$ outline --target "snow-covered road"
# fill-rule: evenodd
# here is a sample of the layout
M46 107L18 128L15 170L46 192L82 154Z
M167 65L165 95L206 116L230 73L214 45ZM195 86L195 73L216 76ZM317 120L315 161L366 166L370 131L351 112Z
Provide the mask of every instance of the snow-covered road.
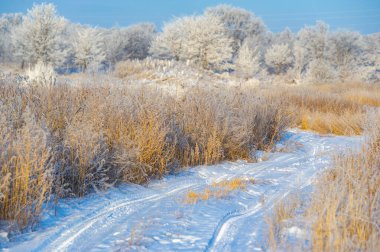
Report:
M265 246L265 222L263 217L269 213L274 204L290 193L310 185L317 172L327 167L334 152L358 147L362 139L358 137L339 137L321 136L311 133L294 130L286 133L283 143L278 145L279 149L286 145L286 151L271 153L260 163L234 162L226 162L220 165L195 167L182 172L177 175L171 175L160 181L154 181L147 186L125 185L110 190L101 195L93 194L81 199L69 199L60 201L57 209L58 214L54 217L54 210L48 210L36 231L20 235L1 245L7 251L122 251L126 250L149 251L262 251ZM213 198L193 204L185 204L184 200L188 191L200 192L213 183L234 178L254 178L255 183L249 183L245 190L237 191L224 198Z

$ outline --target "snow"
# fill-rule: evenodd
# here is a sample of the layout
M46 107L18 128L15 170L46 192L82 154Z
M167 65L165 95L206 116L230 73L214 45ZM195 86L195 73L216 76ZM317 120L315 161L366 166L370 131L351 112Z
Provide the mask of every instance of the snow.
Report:
M143 251L259 251L265 250L265 223L264 216L269 213L275 204L292 192L301 190L309 186L319 172L328 167L333 153L359 147L362 137L354 137L320 136L314 133L295 130L289 130L275 149L280 151L264 154L268 156L262 162L250 163L244 161L226 162L218 165L194 167L175 175L168 176L161 180L153 181L148 186L124 185L109 190L100 195L95 193L79 199L64 199L58 203L56 217L53 209L49 208L43 216L42 222L36 231L1 240L1 246L6 251L116 251L122 250ZM188 191L200 192L215 182L233 178L254 179L255 183L247 183L246 189L234 192L225 198L213 198L193 204L183 202ZM304 230L291 226L286 232L295 236L304 236ZM290 142L293 147L287 148Z

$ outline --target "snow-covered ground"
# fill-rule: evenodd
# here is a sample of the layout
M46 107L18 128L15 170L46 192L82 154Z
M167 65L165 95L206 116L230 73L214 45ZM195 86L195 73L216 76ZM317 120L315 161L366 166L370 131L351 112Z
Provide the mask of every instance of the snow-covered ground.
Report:
M263 154L259 163L235 162L226 162L219 165L195 167L174 175L167 176L162 180L151 182L148 186L124 185L100 194L92 194L80 199L61 200L58 205L56 217L53 209L47 210L40 225L35 232L27 233L12 238L0 246L6 251L120 251L128 250L149 251L260 251L265 248L265 223L264 216L270 212L274 204L292 192L301 190L311 184L317 173L329 166L332 153L358 147L363 138L353 137L320 136L309 132L293 130L285 134L283 142L278 144L276 152ZM184 200L188 191L200 192L213 183L234 178L254 178L255 183L249 183L245 190L239 190L224 198L213 198L193 204L186 204Z

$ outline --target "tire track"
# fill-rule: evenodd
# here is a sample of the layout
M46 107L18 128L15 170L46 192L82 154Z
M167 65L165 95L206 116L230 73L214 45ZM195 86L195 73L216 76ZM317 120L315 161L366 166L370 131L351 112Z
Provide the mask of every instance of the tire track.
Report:
M230 230L232 225L238 221L242 219L247 219L251 217L263 215L265 211L271 210L275 205L283 199L289 194L296 189L300 190L310 185L317 172L315 164L317 160L316 155L320 148L324 149L323 147L323 143L319 143L318 146L313 146L311 153L309 152L304 156L292 160L292 163L300 162L305 160L309 162L302 162L306 165L310 162L312 167L307 170L312 171L312 175L308 177L307 181L299 186L295 186L296 182L292 180L294 182L286 188L291 188L284 191L279 190L276 194L271 196L268 200L265 205L261 204L254 205L254 206L246 210L240 211L233 211L226 214L220 221L216 227L213 234L206 247L204 251L226 251L227 241L229 240L233 240ZM290 177L292 177L298 174L294 174ZM267 165L263 167L267 169ZM264 171L262 168L260 171Z
M69 227L65 226L65 229L55 233L53 239L46 239L44 243L39 246L32 251L67 251L70 246L84 233L91 228L97 223L108 218L114 212L119 212L128 208L129 206L141 203L148 204L162 199L170 196L173 194L178 193L182 191L187 190L197 185L196 183L192 183L171 190L167 192L160 194L155 194L145 197L137 199L132 200L128 199L119 201L117 204L114 204L110 207L106 207L99 213L85 220L80 220L80 222L75 225Z

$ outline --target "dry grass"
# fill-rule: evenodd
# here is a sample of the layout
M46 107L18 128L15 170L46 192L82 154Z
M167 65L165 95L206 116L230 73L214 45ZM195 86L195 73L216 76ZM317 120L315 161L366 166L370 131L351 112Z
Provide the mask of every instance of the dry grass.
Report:
M229 180L223 180L219 182L214 182L209 186L205 188L203 192L197 192L191 191L187 192L185 198L184 202L187 204L195 204L200 201L206 201L210 199L216 198L217 199L226 197L235 191L244 190L249 183L254 183L254 178L248 179L236 178Z
M270 95L284 100L288 102L288 108L295 116L294 125L306 130L312 130L322 134L349 135L360 135L363 131L363 123L365 120L365 111L368 106L376 107L380 106L380 87L375 85L353 83L353 84L316 85L282 88L277 89L277 92L269 91Z
M307 211L307 215L313 219L312 228L312 246L314 251L380 251L380 214L379 210L380 202L380 116L378 112L371 112L366 126L367 142L360 154L352 154L338 157L334 168L325 173L318 183L316 191L310 207Z
M267 225L267 242L271 251L277 251L278 248L284 244L284 240L282 236L281 232L286 225L285 221L294 218L296 210L300 207L300 201L298 197L293 196L282 200L274 206L273 213L271 216L266 216L265 220Z
M23 115L23 125L19 128L14 130L10 127L9 114L4 105L0 104L0 109L2 116L0 120L0 130L1 128L0 140L0 218L9 221L11 231L29 226L33 227L38 222L40 214L42 210L42 205L49 196L52 182L50 156L50 152L46 145L46 132L36 123L35 119L28 109Z

